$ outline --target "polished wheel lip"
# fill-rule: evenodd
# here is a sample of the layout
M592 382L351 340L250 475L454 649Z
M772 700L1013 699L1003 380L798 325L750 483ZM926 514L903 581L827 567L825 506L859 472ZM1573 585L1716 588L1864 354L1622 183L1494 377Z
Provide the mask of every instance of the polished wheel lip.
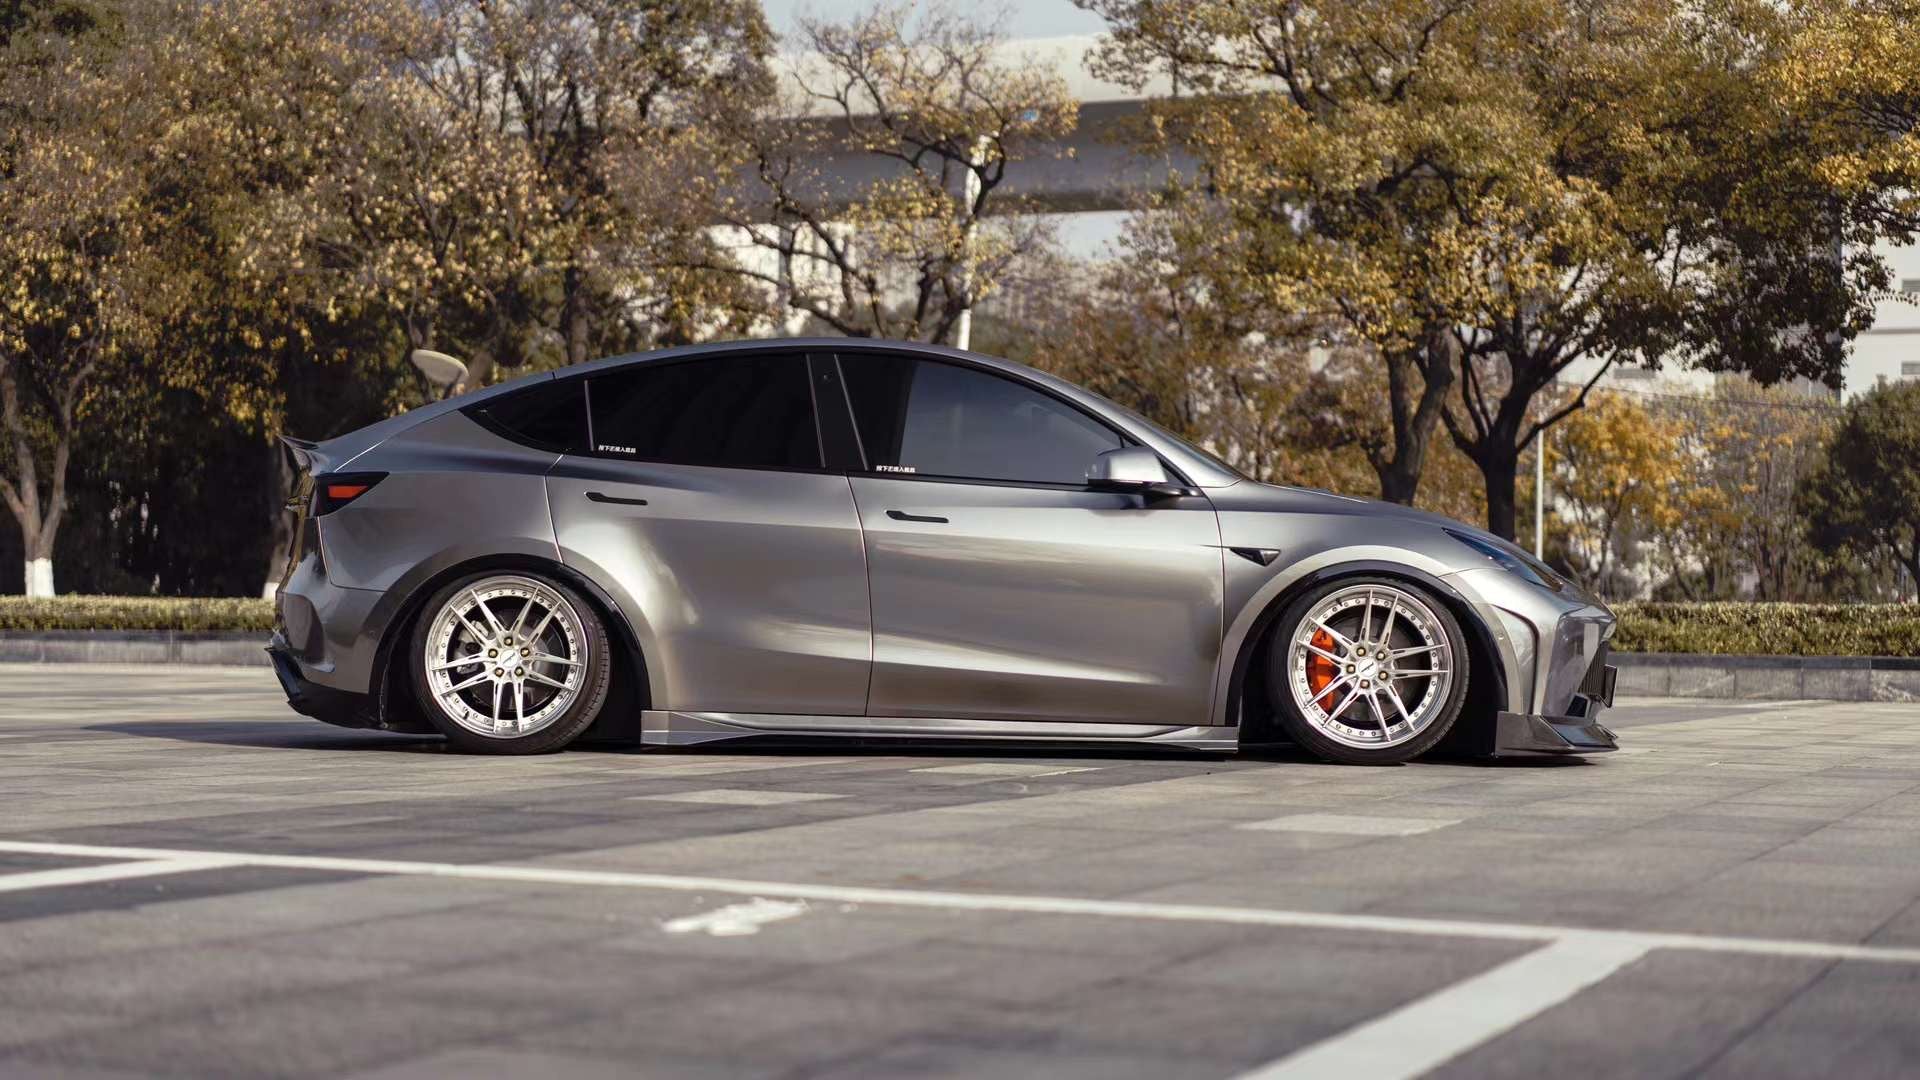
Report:
M1335 590L1317 601L1294 629L1287 656L1289 688L1298 711L1317 732L1343 745L1363 750L1401 746L1424 733L1444 709L1455 674L1455 650L1447 630L1430 605L1405 589L1382 583L1366 583ZM1331 660L1337 669L1334 680L1316 691L1309 682L1308 665L1314 659ZM1335 641L1331 651L1316 646L1311 639L1322 630ZM1397 631L1414 640L1412 644L1396 647L1391 644ZM1343 633L1330 624L1343 621L1350 632Z
M444 716L470 733L490 739L520 738L550 727L579 697L585 685L585 633L580 615L566 598L541 580L521 575L498 575L470 582L443 602L429 626L423 659L428 694ZM491 710L477 709L462 693L480 686L491 701ZM529 692L549 694L529 713L526 702ZM508 622L492 606L498 602L514 614Z

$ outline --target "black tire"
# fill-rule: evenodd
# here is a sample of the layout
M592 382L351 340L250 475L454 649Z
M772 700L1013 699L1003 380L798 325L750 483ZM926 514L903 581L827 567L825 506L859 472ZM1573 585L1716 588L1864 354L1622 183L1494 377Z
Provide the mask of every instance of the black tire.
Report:
M1470 642L1451 611L1428 590L1403 579L1374 575L1340 578L1317 586L1294 600L1283 610L1267 643L1264 660L1268 693L1277 725L1288 739L1324 760L1357 765L1397 765L1419 757L1443 740L1460 715L1468 690ZM1308 718L1295 696L1289 667L1292 647L1306 620L1328 598L1358 586L1374 586L1395 590L1420 602L1432 616L1432 624L1448 641L1452 677L1432 705L1434 711L1426 726L1404 742L1376 747L1358 747L1332 737Z
M569 586L539 572L496 570L465 576L439 589L419 612L409 643L409 670L416 698L428 721L458 750L466 753L513 755L538 754L560 750L584 733L597 719L609 695L612 675L609 635L595 607ZM438 616L453 599L483 583L514 579L536 583L562 600L578 627L580 679L572 701L536 730L520 734L483 734L464 725L432 693L428 670L429 639Z

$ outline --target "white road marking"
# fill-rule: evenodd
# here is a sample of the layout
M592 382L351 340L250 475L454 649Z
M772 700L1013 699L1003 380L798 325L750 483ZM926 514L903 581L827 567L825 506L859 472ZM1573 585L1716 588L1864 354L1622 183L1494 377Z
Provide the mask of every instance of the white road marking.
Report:
M1643 942L1612 935L1574 934L1468 979L1458 982L1335 1036L1242 1075L1241 1080L1342 1080L1359 1076L1371 1080L1405 1080L1427 1072L1567 1000L1648 953L1649 947Z
M848 763L855 759L779 759L775 760L738 758L734 759L663 761L643 755L638 759L644 767L641 775L674 777L711 775L812 766L828 766Z
M717 788L691 791L630 796L629 800L650 801L667 801L739 806L771 806L842 798L846 796L836 794Z
M1677 949L1734 954L1920 964L1920 948L1650 931L1592 929L1570 926L1135 901L780 882L506 864L463 864L237 852L143 848L0 840L0 852L124 860L208 860L214 863L373 875L434 877L467 880L635 888L923 908L1194 922L1552 943L1573 937L1631 943L1646 949Z
M979 763L925 767L909 770L916 773L995 777L1033 778L1062 775L1091 771L1096 771L1101 767L1065 767L1031 764L985 762Z
M0 892L10 892L176 874L244 865L244 860L210 855L148 858L137 861L16 873L0 876Z
M749 901L728 905L712 911L666 921L660 925L667 933L685 933L703 931L713 936L742 936L756 934L762 925L796 917L807 909L806 902L755 897Z
M1366 836L1409 836L1433 831L1459 823L1461 819L1431 819L1312 813L1305 813L1243 824L1235 827L1240 829L1267 831L1289 831Z

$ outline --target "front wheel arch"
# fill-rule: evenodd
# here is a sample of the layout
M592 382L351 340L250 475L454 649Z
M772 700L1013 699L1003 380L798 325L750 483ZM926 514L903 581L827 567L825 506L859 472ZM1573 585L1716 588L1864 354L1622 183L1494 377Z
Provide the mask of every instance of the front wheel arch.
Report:
M1315 588L1338 580L1363 576L1395 578L1428 591L1447 608L1468 638L1468 693L1459 718L1431 753L1483 756L1492 752L1497 713L1507 707L1506 677L1492 633L1472 606L1457 590L1436 576L1403 564L1361 559L1319 568L1292 582L1264 605L1234 657L1225 712L1226 722L1239 724L1241 744L1274 739L1278 734L1264 688L1264 657L1281 613L1297 598Z

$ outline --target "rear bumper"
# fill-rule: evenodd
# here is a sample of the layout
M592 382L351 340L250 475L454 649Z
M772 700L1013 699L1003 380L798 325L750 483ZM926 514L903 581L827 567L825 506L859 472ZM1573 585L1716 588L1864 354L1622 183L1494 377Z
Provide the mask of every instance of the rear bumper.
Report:
M289 706L299 713L334 725L352 728L382 728L370 695L345 691L319 684L307 679L283 637L276 633L266 648L275 673L287 697Z

